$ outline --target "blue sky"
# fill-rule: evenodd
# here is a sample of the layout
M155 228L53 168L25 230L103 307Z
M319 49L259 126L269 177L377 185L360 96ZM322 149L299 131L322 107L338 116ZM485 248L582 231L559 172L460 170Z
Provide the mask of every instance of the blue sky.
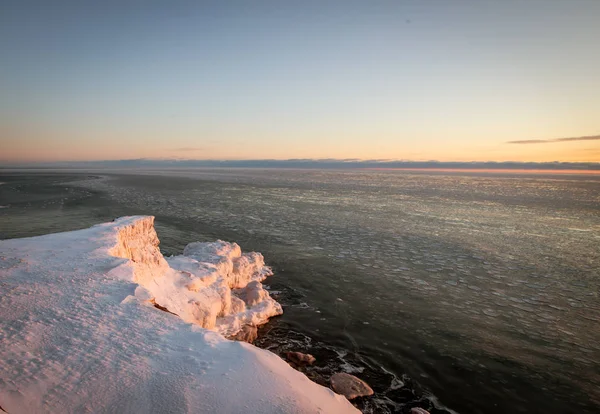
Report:
M4 160L29 161L152 158L241 159L330 158L391 159L459 161L483 160L550 161L600 161L600 139L557 141L561 138L597 136L600 132L600 47L600 0L455 1L423 0L419 1L242 1L238 2L164 1L47 2L3 1L0 6L0 51L4 61L0 70L0 141ZM508 141L545 140L534 145L509 144Z

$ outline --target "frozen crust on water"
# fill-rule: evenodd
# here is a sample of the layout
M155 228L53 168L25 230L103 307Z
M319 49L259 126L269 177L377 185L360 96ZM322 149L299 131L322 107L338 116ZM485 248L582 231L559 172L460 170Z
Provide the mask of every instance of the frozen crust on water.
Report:
M55 412L68 413L88 412L307 413L348 413L357 411L345 398L313 382L272 353L245 343L227 340L221 335L234 333L247 323L258 324L281 312L281 308L259 284L270 272L259 254L243 254L236 244L221 241L192 247L182 256L165 259L160 252L152 217L124 217L84 230L30 238L0 241L0 406L10 414ZM157 310L155 304L177 315ZM252 298L252 306L244 301Z

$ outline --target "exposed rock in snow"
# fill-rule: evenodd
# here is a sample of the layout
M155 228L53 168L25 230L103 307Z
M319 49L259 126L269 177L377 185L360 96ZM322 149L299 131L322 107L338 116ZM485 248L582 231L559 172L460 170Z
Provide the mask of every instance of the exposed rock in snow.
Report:
M359 397L373 395L373 391L369 385L360 379L352 375L345 373L336 373L331 378L331 384L333 389L338 393L343 395L350 400Z
M248 325L244 325L240 331L235 335L229 338L233 340L241 341L249 343L253 343L257 339L258 335L258 331L256 326Z
M184 255L166 260L160 253L152 217L127 217L84 230L32 238L0 241L0 406L9 413L149 412L343 413L357 412L346 399L312 382L275 355L242 342L229 341L219 334L234 334L247 324L256 325L281 312L281 307L257 284L247 287L248 282L260 281L270 273L259 254L243 254L236 244L221 242L189 245ZM244 293L244 297L236 298L237 289Z
M316 361L315 357L309 354L305 354L300 352L286 352L286 357L292 362L299 365L311 365Z

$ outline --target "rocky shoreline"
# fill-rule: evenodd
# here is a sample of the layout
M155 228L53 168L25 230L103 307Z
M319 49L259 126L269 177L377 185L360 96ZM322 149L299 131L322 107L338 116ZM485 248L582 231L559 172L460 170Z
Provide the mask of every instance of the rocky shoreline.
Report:
M419 383L406 376L399 378L382 367L375 362L358 353L349 352L296 331L276 317L258 329L258 337L252 344L276 354L286 361L294 368L305 374L311 381L332 389L331 378L339 373L350 373L367 383L374 390L372 395L358 397L351 400L352 404L364 414L384 414L388 413L411 414L421 413L412 409L420 409L431 414L457 414L453 411L442 407L433 396L421 387ZM314 364L298 364L293 356L297 352L315 357Z

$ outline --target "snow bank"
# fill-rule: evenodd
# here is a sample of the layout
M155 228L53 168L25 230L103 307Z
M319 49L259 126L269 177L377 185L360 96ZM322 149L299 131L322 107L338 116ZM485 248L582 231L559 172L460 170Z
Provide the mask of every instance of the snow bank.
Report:
M97 412L300 413L347 413L357 411L344 397L314 383L273 354L245 343L226 340L221 334L233 334L245 324L261 324L282 309L259 284L270 272L259 253L243 253L237 244L219 241L214 243L193 243L187 246L183 255L165 259L160 252L152 217L127 217L84 230L25 239L0 241L0 406L10 414L46 412ZM175 315L156 309L153 304L159 305Z

